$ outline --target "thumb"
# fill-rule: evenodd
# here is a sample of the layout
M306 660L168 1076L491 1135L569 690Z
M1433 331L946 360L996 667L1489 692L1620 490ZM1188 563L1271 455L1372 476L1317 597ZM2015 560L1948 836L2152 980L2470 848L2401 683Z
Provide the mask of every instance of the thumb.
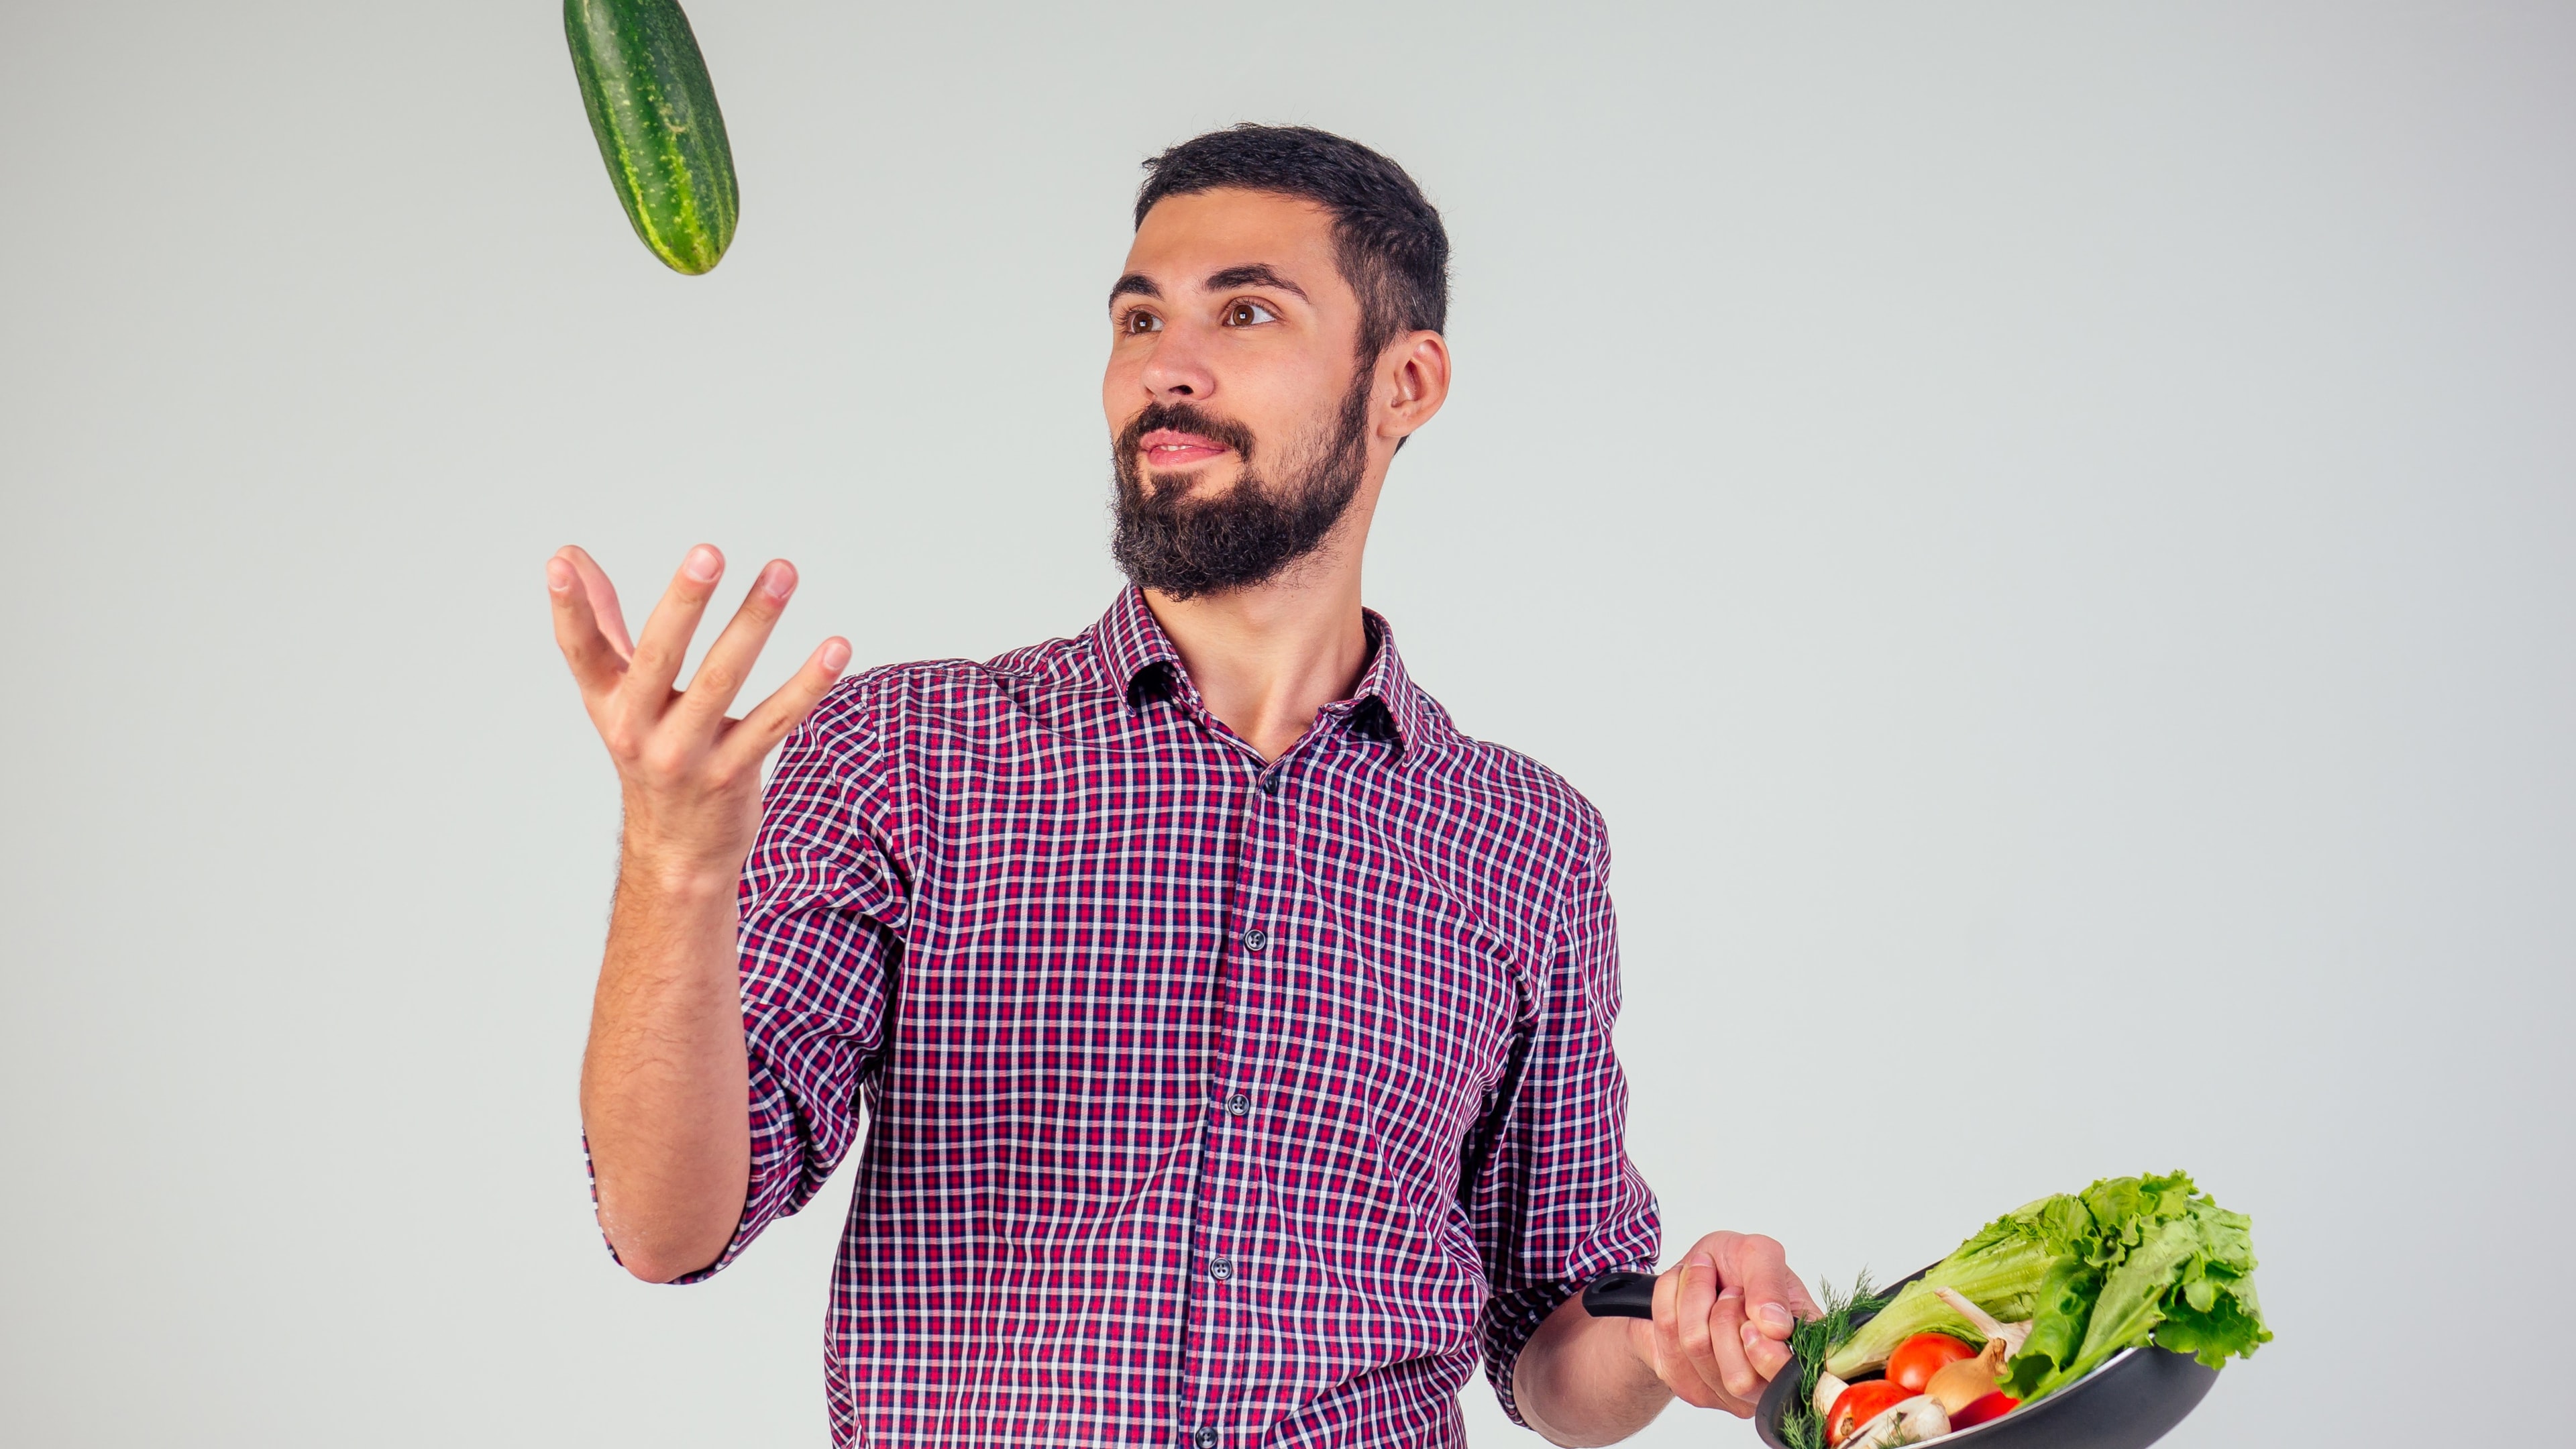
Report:
M1776 1341L1785 1341L1790 1337L1796 1321L1820 1317L1821 1313L1800 1279L1783 1264L1765 1266L1748 1275L1746 1295L1748 1305L1747 1318L1763 1335Z

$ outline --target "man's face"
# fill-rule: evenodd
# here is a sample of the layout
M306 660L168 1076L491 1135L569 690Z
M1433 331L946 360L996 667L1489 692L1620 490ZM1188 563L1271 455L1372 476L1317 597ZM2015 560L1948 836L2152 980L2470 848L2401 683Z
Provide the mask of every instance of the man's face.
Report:
M1110 301L1113 343L1103 388L1118 483L1116 555L1134 581L1182 598L1266 583L1323 544L1358 492L1367 468L1371 371L1358 360L1360 301L1338 271L1330 214L1308 202L1240 189L1165 198L1146 215Z

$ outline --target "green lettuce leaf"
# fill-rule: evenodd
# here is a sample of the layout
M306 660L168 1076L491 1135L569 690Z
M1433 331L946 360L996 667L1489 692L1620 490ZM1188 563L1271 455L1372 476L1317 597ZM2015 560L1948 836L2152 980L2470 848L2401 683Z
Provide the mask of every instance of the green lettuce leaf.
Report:
M1845 1379L1881 1366L1896 1346L1917 1331L1944 1331L1977 1343L1981 1336L1932 1292L1937 1287L1952 1287L1999 1322L2031 1322L2029 1339L2008 1363L2003 1390L2028 1402L2083 1377L2120 1350L2153 1342L2216 1367L2270 1340L2254 1290L2250 1219L2219 1207L2182 1172L2099 1180L2081 1193L2043 1198L1987 1225L1828 1354L1826 1368Z
M1919 1279L1903 1288L1892 1302L1827 1357L1826 1369L1844 1379L1880 1366L1903 1339L1922 1331L1945 1331L1975 1344L1982 1336L1933 1292L1940 1287L1951 1287L1999 1321L2014 1322L2031 1318L2038 1293L2053 1266L2066 1255L2053 1239L2062 1224L2034 1215L2056 1199L2033 1204L1990 1224Z
M2028 1398L2028 1388L2078 1357L2093 1306L2102 1286L2102 1273L2082 1259L2070 1256L2056 1262L2038 1295L2030 1334L2021 1350L2009 1361L2002 1388L2016 1397Z
M2162 1304L2183 1264L2196 1252L2199 1238L2188 1217L2169 1220L2131 1219L2145 1235L2103 1279L2084 1325L2081 1347L2071 1359L2061 1359L2043 1376L2034 1374L2018 1354L2011 1364L2014 1389L2027 1388L2014 1396L2027 1400L2039 1398L2088 1373L2120 1349L2147 1342L2164 1316Z

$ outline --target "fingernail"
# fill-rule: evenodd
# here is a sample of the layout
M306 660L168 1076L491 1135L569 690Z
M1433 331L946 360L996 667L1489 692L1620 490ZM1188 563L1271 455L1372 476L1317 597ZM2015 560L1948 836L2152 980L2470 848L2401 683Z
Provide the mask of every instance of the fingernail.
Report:
M1722 1289L1718 1296L1719 1300L1740 1299L1743 1295L1743 1290L1739 1287L1729 1286Z
M557 593L566 592L572 587L575 579L575 572L571 565L560 557L549 558L546 571L549 589Z
M1776 1334L1785 1335L1794 1327L1792 1317L1782 1305L1775 1303L1763 1303L1753 1310L1752 1317Z
M794 569L783 561L772 563L765 568L762 578L762 587L769 596L778 601L785 601L793 590L796 582Z
M688 553L683 571L692 580L703 583L713 581L719 576L721 569L720 555L711 547L699 544Z
M1753 1323L1748 1322L1740 1325L1740 1336L1745 1346L1749 1349L1755 1348L1765 1342L1760 1332Z
M1685 1266L1704 1269L1714 1269L1713 1257L1705 1252L1695 1252L1686 1257Z
M821 663L826 672L837 672L846 665L851 655L851 648L846 642L835 639L827 642L822 652Z

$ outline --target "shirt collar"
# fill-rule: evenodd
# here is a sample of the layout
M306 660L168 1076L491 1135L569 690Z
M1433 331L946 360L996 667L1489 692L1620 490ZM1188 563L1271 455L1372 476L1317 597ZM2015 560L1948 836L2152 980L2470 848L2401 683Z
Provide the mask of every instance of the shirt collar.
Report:
M1116 684L1132 704L1159 691L1180 690L1196 697L1177 649L1154 616L1140 589L1130 584L1090 631L1090 638ZM1375 611L1363 609L1364 622L1374 645L1370 664L1350 697L1326 706L1324 713L1346 715L1349 727L1359 734L1391 739L1401 750L1420 742L1429 703L1411 679L1396 648L1390 624Z
M1129 585L1089 632L1090 640L1106 666L1112 684L1127 692L1132 704L1137 696L1139 679L1149 671L1166 668L1176 678L1183 674L1177 649L1154 617L1140 589Z

